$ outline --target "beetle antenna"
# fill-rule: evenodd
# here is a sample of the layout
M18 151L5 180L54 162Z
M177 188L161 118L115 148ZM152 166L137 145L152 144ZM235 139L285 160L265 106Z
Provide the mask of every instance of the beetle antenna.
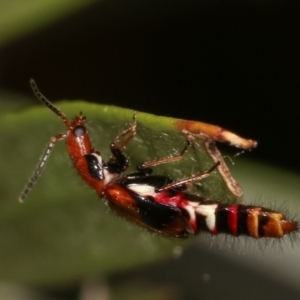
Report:
M37 165L33 174L30 178L19 197L19 202L23 203L29 193L40 176L43 169L47 161L56 142L65 138L66 138L66 134L58 134L57 136L53 137L52 137L50 142L47 146L44 152Z
M69 128L70 126L69 122L65 115L53 104L40 92L34 80L32 79L30 79L30 84L33 91L36 96L40 101L41 102L52 111L61 118L64 124Z

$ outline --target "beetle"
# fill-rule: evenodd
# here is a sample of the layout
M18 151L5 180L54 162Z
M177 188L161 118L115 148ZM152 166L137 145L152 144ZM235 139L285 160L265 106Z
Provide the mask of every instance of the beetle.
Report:
M136 114L134 115L132 124L112 141L109 146L112 155L105 163L99 151L93 149L86 125L86 118L82 113L70 120L40 92L35 82L31 78L30 83L33 91L39 100L62 120L67 129L66 133L54 135L50 141L32 176L19 197L19 201L23 202L39 177L54 146L59 140L66 140L67 150L75 168L84 181L97 192L97 193L115 213L138 225L162 235L177 238L183 238L205 231L215 235L221 233L229 234L235 236L244 235L256 238L264 237L279 238L287 234L298 230L298 223L287 219L282 213L259 206L223 203L220 201L189 193L188 184L205 178L218 168L220 162L216 162L211 168L204 172L176 181L167 176L159 175L153 175L153 166L169 163L180 160L188 151L192 143L187 135L186 145L179 155L168 157L146 162L138 165L135 172L124 174L129 165L129 160L122 150L135 136L137 127Z

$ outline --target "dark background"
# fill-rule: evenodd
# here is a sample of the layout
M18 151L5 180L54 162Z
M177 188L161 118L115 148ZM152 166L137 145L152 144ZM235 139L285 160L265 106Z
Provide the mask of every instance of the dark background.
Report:
M259 147L246 156L300 172L299 153L299 128L300 18L298 1L215 1L211 0L195 1L115 1L111 0L98 3L43 30L24 37L0 50L0 87L33 97L29 85L29 78L34 78L42 92L51 100L70 99L80 99L122 106L155 114L202 121L219 125L246 137L259 140ZM220 283L226 278L234 278L235 269L228 265L220 275L219 260L213 257L216 264L216 288L208 293L214 298L213 292L227 294L223 286L220 292ZM169 278L176 282L189 271L178 274L166 263L151 277L160 279L165 276L164 269L171 274ZM273 286L267 286L262 274L244 274L246 284L256 277L261 284L260 288L273 292ZM282 287L282 293L274 292L273 298L282 299L282 295L291 299L293 292ZM197 281L194 285L200 289L194 294L205 296L205 287ZM112 283L132 278L130 273L120 279L116 276L110 279ZM65 292L71 300L77 292L75 288ZM242 288L236 295L237 299L244 293ZM186 296L190 287L185 285L184 290ZM183 268L192 260L185 259ZM198 259L205 262L206 258L202 256ZM232 293L231 285L226 285ZM194 299L192 295L185 299Z
M299 35L300 27L298 1L208 1L109 1L96 4L33 35L27 36L1 50L0 85L6 89L31 95L28 80L34 78L45 95L51 100L66 99L82 99L96 102L112 104L156 114L203 121L222 126L239 134L259 141L259 148L251 153L250 157L260 159L266 162L300 171L299 155L299 84L300 57Z

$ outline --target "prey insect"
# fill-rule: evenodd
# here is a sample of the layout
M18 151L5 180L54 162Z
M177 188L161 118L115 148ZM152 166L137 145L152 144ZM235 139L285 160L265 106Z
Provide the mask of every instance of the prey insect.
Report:
M184 238L190 235L195 235L204 230L215 235L221 233L229 234L235 236L244 235L256 238L264 237L279 238L298 229L298 223L287 219L281 212L270 210L263 207L238 204L227 204L220 201L208 199L199 195L188 193L188 185L207 177L219 167L219 161L206 171L184 179L176 181L167 176L153 175L153 167L160 165L174 162L180 160L189 150L193 142L187 137L186 144L181 153L178 155L147 162L138 165L135 172L124 174L129 165L129 160L122 151L135 136L137 123L135 114L131 125L113 140L110 144L111 157L105 162L99 152L93 148L85 125L86 119L81 113L70 121L61 111L42 95L32 79L30 83L33 90L38 99L62 120L67 129L66 133L54 135L50 141L32 176L18 199L23 202L39 177L56 142L65 139L68 152L77 172L88 185L93 188L113 211L138 225L162 235L179 238Z

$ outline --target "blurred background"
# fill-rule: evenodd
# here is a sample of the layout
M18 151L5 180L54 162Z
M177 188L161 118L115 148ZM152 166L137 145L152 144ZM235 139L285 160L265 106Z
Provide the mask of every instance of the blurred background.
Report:
M282 168L282 173L277 173L277 181L293 181L298 189L299 177L289 177L291 173L297 174L300 170L298 155L300 151L299 138L300 13L297 1L211 1L119 1L109 0L104 1L27 1L0 1L0 86L2 93L13 93L25 100L16 102L16 107L37 103L29 86L29 78L34 78L42 92L51 100L76 99L121 106L135 110L179 118L197 120L218 125L259 142L257 149L245 155L258 162ZM297 280L291 284L290 277L300 277L296 270L288 275L281 267L268 273L280 273L276 280L259 271L238 264L248 258L234 254L227 254L225 259L219 249L212 255L209 247L203 249L197 244L187 250L180 259L129 272L62 286L44 289L40 287L24 287L6 283L0 291L11 292L19 289L26 295L40 299L86 299L95 292L97 299L197 299L242 299L262 299L267 295L275 299L299 299L300 291L297 287ZM1 104L3 108L15 109L13 102ZM235 255L238 262L233 269L230 263L235 262ZM291 266L298 256L291 256ZM268 257L258 258L258 265ZM290 252L281 251L279 258ZM199 273L195 272L195 265L199 266ZM280 281L287 276L288 281Z

